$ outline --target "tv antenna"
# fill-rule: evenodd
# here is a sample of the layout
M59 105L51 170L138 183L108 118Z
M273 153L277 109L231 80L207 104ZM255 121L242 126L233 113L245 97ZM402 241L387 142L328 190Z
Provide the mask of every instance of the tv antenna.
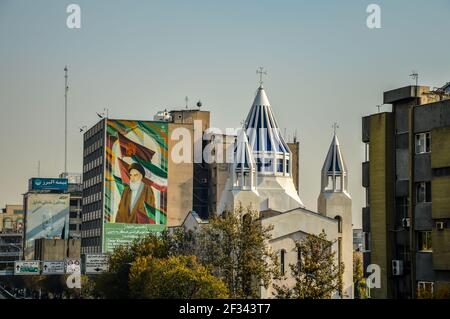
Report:
M65 82L65 135L64 162L64 173L67 173L67 127L68 118L67 117L67 108L68 92L69 88L68 83L68 69L66 65L64 69L65 75L64 74Z
M417 88L418 85L419 75L418 71L414 71L414 69L410 75L410 76L414 81L415 79L415 84Z

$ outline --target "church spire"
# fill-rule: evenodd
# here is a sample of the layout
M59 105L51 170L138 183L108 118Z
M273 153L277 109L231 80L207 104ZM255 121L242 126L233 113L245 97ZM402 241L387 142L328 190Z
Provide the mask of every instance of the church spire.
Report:
M336 132L338 127L336 123L333 126L334 132L333 136L324 164L322 168L322 183L321 187L322 191L341 192L348 192L348 172L346 164L343 157L339 141Z

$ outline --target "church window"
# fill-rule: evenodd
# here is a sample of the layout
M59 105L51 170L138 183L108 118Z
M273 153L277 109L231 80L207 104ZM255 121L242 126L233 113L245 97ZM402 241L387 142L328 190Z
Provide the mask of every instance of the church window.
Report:
M280 271L283 276L285 273L285 258L286 252L284 249L280 251Z
M342 189L342 183L341 185L342 180L341 176L336 176L336 188L335 186L336 191L341 191Z
M342 233L342 218L340 216L336 216L335 218L338 222L338 232L341 233Z
M283 173L284 169L283 171L283 159L277 159L277 172L279 173Z

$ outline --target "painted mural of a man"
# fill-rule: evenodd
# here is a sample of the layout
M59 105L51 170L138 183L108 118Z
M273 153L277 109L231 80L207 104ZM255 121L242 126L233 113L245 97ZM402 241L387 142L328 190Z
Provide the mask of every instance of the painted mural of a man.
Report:
M155 204L154 194L150 186L144 183L145 169L139 164L135 163L129 166L128 170L130 177L130 181L129 186L125 187L121 197L115 221L116 223L139 224L145 224L149 223L149 219L147 216L145 204L152 209Z

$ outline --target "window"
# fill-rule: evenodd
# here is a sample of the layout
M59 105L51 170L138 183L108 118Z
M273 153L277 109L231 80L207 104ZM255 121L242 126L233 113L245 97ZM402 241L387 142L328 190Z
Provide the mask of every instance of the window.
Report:
M284 172L283 165L283 159L277 159L277 171L278 173L282 173Z
M364 232L364 245L365 251L369 251L371 250L371 246L370 241L371 243L370 233L368 232Z
M336 176L336 180L335 181L336 185L335 187L336 191L342 191L342 186L341 188L342 183L342 179L341 176Z
M418 233L418 250L424 252L428 252L432 251L432 244L431 231L422 231Z
M421 298L430 298L433 296L434 288L434 283L432 282L420 282L419 280L417 290L418 288L418 296Z
M338 233L342 233L342 218L340 216L336 216L335 218L338 222Z
M429 153L431 150L431 134L432 133L429 132L425 133L416 134L415 142L415 146L416 154L420 154Z
M280 251L280 270L282 275L286 274L285 273L285 258L286 252L284 249Z
M325 188L326 191L331 190L333 190L333 177L331 176L327 176L327 186Z
M420 183L416 183L416 203L430 203L431 201L431 182L418 182Z

